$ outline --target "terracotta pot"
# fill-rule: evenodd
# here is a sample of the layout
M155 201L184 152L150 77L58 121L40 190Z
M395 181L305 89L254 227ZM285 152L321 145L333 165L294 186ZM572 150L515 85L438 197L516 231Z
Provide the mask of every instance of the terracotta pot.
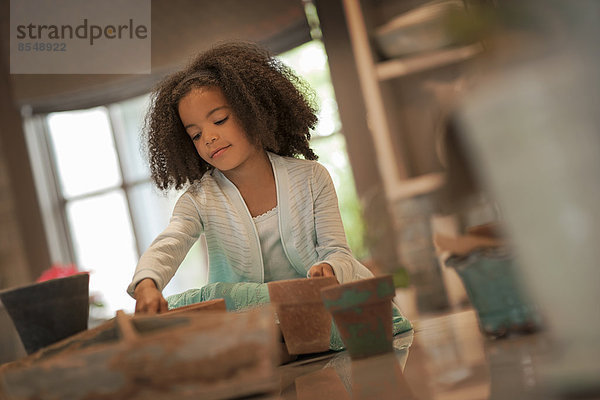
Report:
M356 281L334 287L325 288L321 292L322 299L326 307L331 313L344 344L352 358L359 358L392 351L393 332L392 327L392 306L391 301L395 294L392 276L387 275L378 277Z
M335 277L321 277L317 278L284 280L269 282L268 286L270 301L274 304L283 336L289 353L294 354L303 354L321 352L329 350L331 327L331 316L322 303L320 296L320 290L325 287L338 284Z
M54 279L8 290L0 291L0 298L12 320L15 327L28 354L87 329L89 310L89 274L82 273L72 276Z

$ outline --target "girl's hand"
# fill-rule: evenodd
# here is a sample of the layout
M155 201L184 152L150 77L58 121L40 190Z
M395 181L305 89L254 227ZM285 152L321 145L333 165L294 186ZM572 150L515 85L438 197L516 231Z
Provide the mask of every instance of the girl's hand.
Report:
M139 282L134 291L134 295L136 302L135 313L137 314L141 313L152 314L160 313L168 311L168 304L156 286L155 282L151 279L147 278Z
M321 263L311 267L308 272L308 276L311 278L318 277L335 277L335 274L331 266L327 263Z

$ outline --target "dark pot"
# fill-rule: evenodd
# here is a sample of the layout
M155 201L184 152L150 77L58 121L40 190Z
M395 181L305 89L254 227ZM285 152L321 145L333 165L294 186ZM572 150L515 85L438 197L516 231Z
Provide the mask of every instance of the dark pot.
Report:
M360 358L392 351L393 336L392 325L392 306L391 301L395 293L392 276L386 275L352 282L341 285L324 288L320 293L326 308L330 311L345 346L352 358Z
M82 273L64 278L58 278L21 287L0 291L0 299L11 318L28 355L44 347L87 329L89 310L89 274Z

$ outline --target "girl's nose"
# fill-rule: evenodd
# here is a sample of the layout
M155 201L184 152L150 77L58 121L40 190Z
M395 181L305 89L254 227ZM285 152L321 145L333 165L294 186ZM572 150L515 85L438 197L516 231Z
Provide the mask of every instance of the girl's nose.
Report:
M212 134L210 134L205 136L206 138L206 145L208 145L214 142L216 139L217 138L216 135Z

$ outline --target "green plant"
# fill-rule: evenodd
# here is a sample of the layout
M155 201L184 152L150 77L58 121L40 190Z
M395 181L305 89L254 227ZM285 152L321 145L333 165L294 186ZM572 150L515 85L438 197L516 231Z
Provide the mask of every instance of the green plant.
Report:
M410 283L410 277L407 270L404 266L400 266L394 270L392 274L394 286L397 288L405 288L409 287Z

